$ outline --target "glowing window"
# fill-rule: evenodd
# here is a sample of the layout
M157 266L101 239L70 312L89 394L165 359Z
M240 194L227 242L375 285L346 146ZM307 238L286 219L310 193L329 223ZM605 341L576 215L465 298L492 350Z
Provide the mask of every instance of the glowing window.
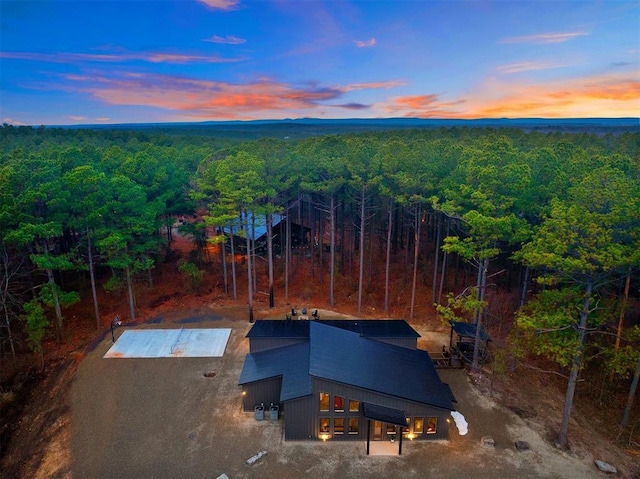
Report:
M334 418L334 434L339 435L345 434L344 433L344 418Z
M337 396L334 396L334 411L337 412L344 412L345 401L344 397L339 396L335 395Z
M415 418L414 419L414 423L413 432L416 434L422 434L424 431L424 418L422 417L417 417Z
M329 393L321 392L320 395L320 411L329 411L330 397Z
M428 417L427 420L427 434L435 434L437 430L437 418L435 417Z
M353 400L349 400L349 411L352 412L358 412L359 410L359 401Z
M348 429L348 433L351 434L357 435L359 432L359 419L357 418L349 418Z
M319 420L320 433L329 433L330 429L330 420L329 418L321 417Z

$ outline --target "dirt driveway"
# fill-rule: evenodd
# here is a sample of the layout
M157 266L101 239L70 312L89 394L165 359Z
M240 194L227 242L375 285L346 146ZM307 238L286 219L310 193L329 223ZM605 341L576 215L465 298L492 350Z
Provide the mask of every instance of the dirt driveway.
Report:
M450 384L458 400L458 407L469 423L469 435L459 436L455 427L451 426L450 442L404 442L402 456L366 456L364 443L283 442L281 422L255 421L250 414L241 412L240 390L237 383L248 344L245 336L251 326L244 317L235 317L224 310L203 310L168 315L136 328L233 328L224 357L216 358L102 359L111 344L110 336L98 344L81 363L72 389L72 470L74 478L216 478L225 472L229 478L387 478L391 477L440 478L602 478L589 458L579 459L556 450L550 446L520 418L479 395L471 384L465 372L459 370L441 371L441 378ZM260 451L268 451L267 455L251 467L245 461ZM516 440L529 441L531 450L518 452L513 445ZM486 435L493 437L497 445L492 448L482 446L479 439Z

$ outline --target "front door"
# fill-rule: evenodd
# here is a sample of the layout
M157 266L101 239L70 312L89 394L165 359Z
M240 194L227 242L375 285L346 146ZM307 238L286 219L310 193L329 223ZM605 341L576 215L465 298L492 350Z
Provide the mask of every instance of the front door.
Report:
M373 440L375 441L379 441L383 439L383 426L381 421L373 421Z

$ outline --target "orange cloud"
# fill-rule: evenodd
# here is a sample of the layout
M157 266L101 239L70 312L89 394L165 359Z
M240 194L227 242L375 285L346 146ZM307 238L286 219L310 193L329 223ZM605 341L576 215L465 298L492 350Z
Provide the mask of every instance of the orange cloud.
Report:
M537 117L554 118L573 117L577 118L592 117L637 117L640 110L640 83L637 79L621 75L614 75L585 77L562 82L557 81L538 84L524 84L493 81L488 82L462 99L444 100L437 93L392 98L380 107L389 116L412 116L426 118L486 118L507 117L514 118Z
M542 84L519 85L515 84L497 84L487 85L473 97L486 100L475 100L469 111L465 112L465 117L546 117L550 118L571 117L637 117L640 110L640 80L622 75L602 75L575 79L563 82L550 82ZM496 95L497 90L500 94Z
M198 0L207 6L212 9L224 10L228 11L229 10L236 10L239 6L240 0Z
M534 43L541 44L562 43L573 39L579 36L585 36L589 34L580 30L576 32L558 33L549 33L517 37L507 38L500 41L500 43L506 44L513 43Z
M144 106L179 112L183 115L204 118L235 118L250 119L260 117L279 117L285 112L289 116L294 112L303 112L307 114L321 106L346 109L363 108L368 106L351 103L345 103L332 105L327 103L341 98L348 92L354 90L381 88L388 88L398 83L392 82L379 82L332 87L319 87L314 85L306 87L297 87L263 78L247 84L236 84L179 77L124 73L118 74L110 73L109 77L97 74L91 75L66 75L64 78L73 84L65 89L79 90L109 104Z
M376 38L370 38L372 39L366 41L354 40L354 42L358 48L364 48L371 47L375 46L376 42Z

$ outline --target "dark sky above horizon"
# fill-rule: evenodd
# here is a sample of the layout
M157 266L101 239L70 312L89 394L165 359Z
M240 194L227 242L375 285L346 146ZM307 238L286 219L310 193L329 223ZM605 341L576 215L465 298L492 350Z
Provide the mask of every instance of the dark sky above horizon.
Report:
M119 123L300 118L376 118L409 116L427 118L576 117L637 117L640 112L640 5L637 1L561 0L404 0L256 0L106 0L62 1L0 0L0 121L15 124Z

